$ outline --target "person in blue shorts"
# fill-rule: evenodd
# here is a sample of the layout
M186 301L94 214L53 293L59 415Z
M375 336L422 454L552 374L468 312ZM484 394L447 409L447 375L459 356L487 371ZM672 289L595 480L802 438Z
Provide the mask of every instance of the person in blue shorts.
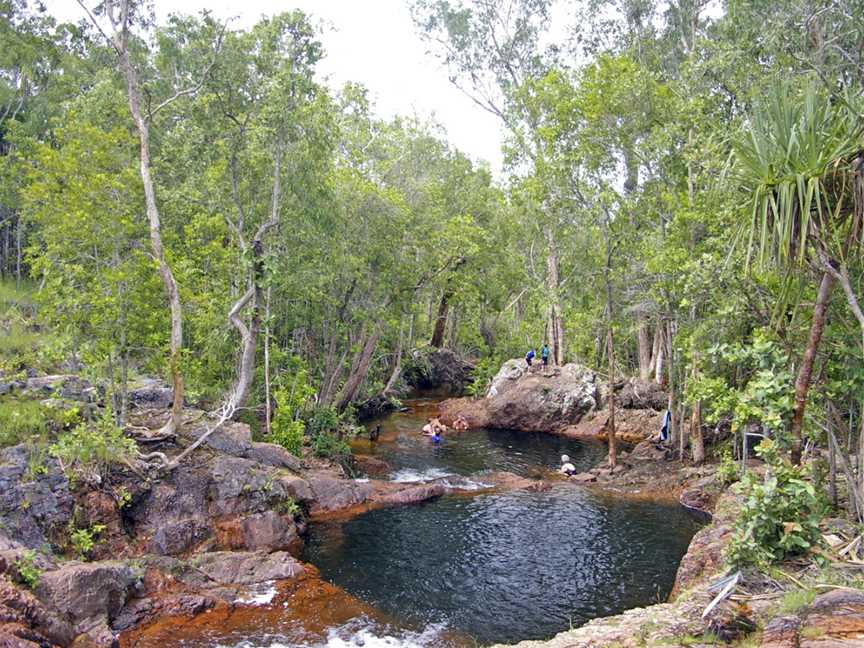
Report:
M526 353L525 360L529 369L532 365L532 362L536 355L535 350L532 348Z

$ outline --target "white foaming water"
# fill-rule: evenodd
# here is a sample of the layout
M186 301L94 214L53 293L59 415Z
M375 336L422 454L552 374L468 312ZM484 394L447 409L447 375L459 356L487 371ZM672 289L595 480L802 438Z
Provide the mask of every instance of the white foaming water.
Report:
M400 470L392 474L391 481L401 483L425 482L446 477L454 476L454 473L438 468L434 467L421 470L408 468Z
M238 604L252 606L258 606L267 605L271 603L278 592L272 581L268 581L263 584L268 589L258 592L250 592L236 600L235 603Z
M256 642L244 641L233 648L430 648L440 636L446 624L430 624L422 632L396 631L375 626L368 618L360 618L348 622L338 627L328 630L326 639L295 642L275 641L267 644ZM217 648L228 648L221 645Z

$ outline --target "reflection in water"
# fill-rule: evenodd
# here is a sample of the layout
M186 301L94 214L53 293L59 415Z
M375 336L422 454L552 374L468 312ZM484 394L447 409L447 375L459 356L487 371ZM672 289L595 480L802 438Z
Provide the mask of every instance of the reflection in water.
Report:
M697 524L679 507L646 503L616 502L613 508L581 488L563 484L545 492L515 492L474 497L448 497L422 505L374 511L345 523L324 523L313 526L305 558L319 567L324 577L385 612L418 627L438 623L483 642L508 642L529 638L542 638L586 621L665 598L674 582L675 570ZM332 526L342 526L342 543L329 543Z

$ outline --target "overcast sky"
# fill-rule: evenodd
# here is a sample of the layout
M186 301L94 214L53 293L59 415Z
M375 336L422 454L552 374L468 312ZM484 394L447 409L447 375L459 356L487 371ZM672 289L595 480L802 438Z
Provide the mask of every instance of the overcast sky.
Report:
M487 160L497 176L501 165L500 141L502 137L498 119L479 108L448 81L446 71L432 56L426 54L426 46L417 35L405 0L172 0L155 0L158 19L162 20L168 12L196 13L205 8L211 9L217 18L237 18L231 24L238 27L248 27L261 16L299 8L313 17L313 22L322 28L321 38L326 50L326 57L319 65L320 73L334 89L348 81L360 82L369 89L380 117L388 117L396 114L416 115L424 119L432 116L446 128L450 142L475 160ZM59 19L76 21L84 15L76 0L45 0L49 11Z

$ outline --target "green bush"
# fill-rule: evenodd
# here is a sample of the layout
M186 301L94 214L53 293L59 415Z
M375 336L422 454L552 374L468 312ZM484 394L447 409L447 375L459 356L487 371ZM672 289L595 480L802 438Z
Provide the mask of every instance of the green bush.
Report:
M36 553L32 550L27 550L14 563L15 570L17 574L18 581L31 590L35 590L41 576L41 570L36 566L35 561Z
M489 358L483 358L477 362L473 374L473 381L467 385L465 390L468 396L475 398L480 398L484 396L501 363Z
M315 407L306 417L307 426L312 437L315 437L322 433L332 432L338 429L340 424L340 417L334 407Z
M721 453L721 459L718 470L718 476L724 485L729 485L739 480L739 468L732 456L731 448L727 446Z
M805 554L822 543L819 523L824 504L811 483L804 479L804 468L793 466L780 456L776 443L771 440L764 440L756 451L766 464L766 475L761 479L753 472L747 473L740 484L745 500L735 526L734 534L726 554L727 561L734 566L754 565L762 569L789 556Z
M73 528L70 533L70 543L76 554L81 559L87 559L91 551L99 541L98 536L107 528L101 524L96 524L89 528Z
M294 455L300 457L302 452L305 434L305 427L302 420L285 420L277 416L273 419L271 430L271 440L280 445Z
M319 457L340 460L345 459L351 455L351 448L347 441L338 437L338 435L331 432L322 431L312 437L311 445L315 455Z
M52 444L49 449L50 454L61 461L71 480L80 477L87 479L93 476L101 477L111 465L127 461L133 456L136 449L134 441L125 437L122 431L115 424L110 411L106 410L100 418L93 422L82 423L59 437L56 443Z

